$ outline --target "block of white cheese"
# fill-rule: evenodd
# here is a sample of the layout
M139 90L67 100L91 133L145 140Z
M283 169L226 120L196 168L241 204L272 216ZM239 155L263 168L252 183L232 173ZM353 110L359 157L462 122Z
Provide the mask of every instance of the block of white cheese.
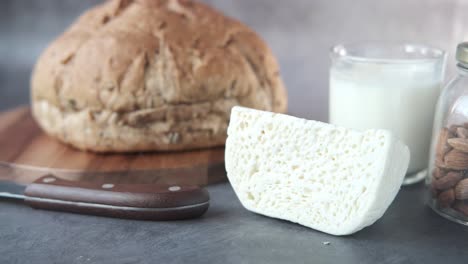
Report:
M401 185L408 166L410 155L408 147L386 130L369 130L362 132L315 121L310 121L290 116L240 107L233 107L231 115L225 154L225 164L229 180L243 206L248 210L271 217L287 220L334 235L348 235L372 224L381 217L394 199Z

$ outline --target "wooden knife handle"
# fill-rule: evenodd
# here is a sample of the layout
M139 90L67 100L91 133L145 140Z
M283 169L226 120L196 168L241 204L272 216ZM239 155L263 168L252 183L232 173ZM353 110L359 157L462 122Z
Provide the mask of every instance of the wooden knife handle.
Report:
M52 175L48 175L40 178L25 188L25 202L33 208L95 215L111 217L144 220L178 220L198 217L204 214L209 206L209 195L207 191L197 186L149 184L130 184L81 182L64 180Z

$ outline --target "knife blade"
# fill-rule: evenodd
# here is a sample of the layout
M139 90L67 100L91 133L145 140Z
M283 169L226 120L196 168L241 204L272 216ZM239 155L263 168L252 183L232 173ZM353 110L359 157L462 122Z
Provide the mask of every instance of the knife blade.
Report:
M0 198L21 199L32 208L110 217L143 220L178 220L198 217L204 214L209 206L209 193L204 189L194 185L133 184L82 182L65 180L49 174L39 178L32 183L25 186L11 181L0 180Z
M7 198L20 200L24 200L24 191L26 186L8 181L0 180L0 198Z
M224 173L224 164L220 165L205 167L207 166L168 168L128 170L95 171L89 170L67 169L62 169L50 167L41 167L5 162L0 160L0 180L7 180L22 184L31 183L36 179L47 174L52 174L63 179L96 182L111 182L132 183L136 182L141 183L152 183L159 182L179 184L184 183L191 185L206 185L210 180L212 184L214 180L221 182L223 177L214 177L213 174L220 174ZM208 180L209 175L215 179Z

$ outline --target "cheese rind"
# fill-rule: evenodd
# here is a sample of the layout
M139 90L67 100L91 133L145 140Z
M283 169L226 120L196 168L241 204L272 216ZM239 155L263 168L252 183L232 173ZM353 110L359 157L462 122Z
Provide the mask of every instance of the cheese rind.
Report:
M369 130L362 132L315 121L310 121L290 116L240 107L233 107L226 144L225 163L228 177L242 205L248 210L271 217L287 220L318 230L335 235L349 235L373 223L382 216L395 197L401 185L408 166L410 154L408 148L387 130Z

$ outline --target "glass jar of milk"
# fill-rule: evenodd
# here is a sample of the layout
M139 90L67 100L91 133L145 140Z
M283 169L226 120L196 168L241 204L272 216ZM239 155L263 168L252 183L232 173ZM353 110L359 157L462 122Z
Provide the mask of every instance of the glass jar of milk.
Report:
M332 64L330 71L329 113L330 123L361 130L376 128L390 130L408 145L411 153L410 163L405 180L403 184L411 184L423 179L427 173L429 150L431 138L435 105L440 92L441 86L443 80L446 54L442 50L422 45L368 43L370 44L338 45L333 47L331 51Z

